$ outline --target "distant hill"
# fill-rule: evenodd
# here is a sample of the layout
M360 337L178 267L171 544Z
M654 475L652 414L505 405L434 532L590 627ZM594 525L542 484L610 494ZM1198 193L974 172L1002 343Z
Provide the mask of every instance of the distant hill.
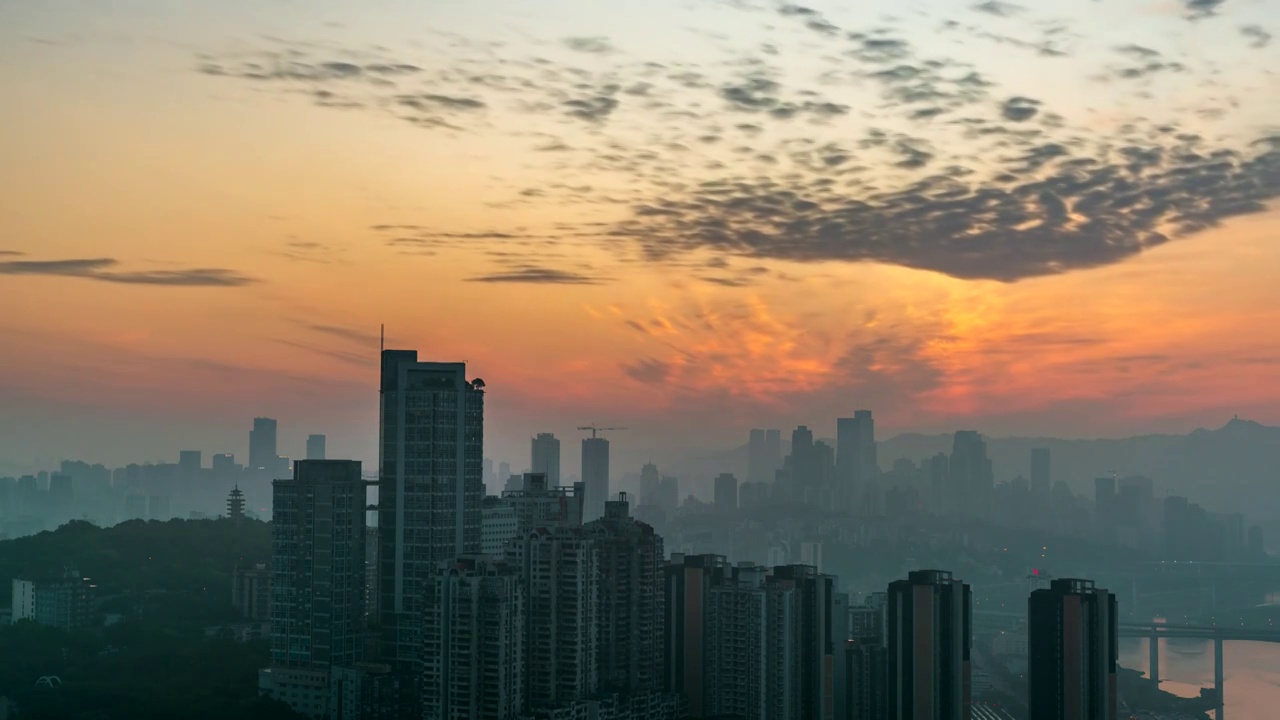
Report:
M1031 448L1050 448L1052 480L1066 480L1076 493L1093 497L1093 478L1111 475L1143 475L1153 478L1159 495L1184 495L1214 511L1243 512L1251 522L1280 527L1280 429L1236 418L1215 430L1198 429L1187 435L1151 435L1117 439L1072 440L1038 437L986 438L998 482L1029 474ZM903 434L881 443L878 457L886 470L897 457L921 460L940 451L950 453L952 435Z

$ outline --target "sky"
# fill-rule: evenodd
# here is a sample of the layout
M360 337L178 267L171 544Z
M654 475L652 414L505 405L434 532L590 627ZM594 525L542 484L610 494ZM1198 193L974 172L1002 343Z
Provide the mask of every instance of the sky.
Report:
M909 0L790 4L763 0L300 1L14 0L0 6L0 457L15 469L73 457L108 463L173 459L183 447L244 455L253 416L279 418L282 453L299 456L307 433L329 434L331 456L375 458L378 336L432 360L462 361L487 384L486 453L521 466L532 434L549 430L571 442L588 423L629 428L614 441L647 448L741 444L750 428L808 425L831 437L836 417L872 408L883 435L973 428L994 435L1122 436L1220 425L1233 414L1280 424L1280 40L1280 0L1074 0L1022 4Z

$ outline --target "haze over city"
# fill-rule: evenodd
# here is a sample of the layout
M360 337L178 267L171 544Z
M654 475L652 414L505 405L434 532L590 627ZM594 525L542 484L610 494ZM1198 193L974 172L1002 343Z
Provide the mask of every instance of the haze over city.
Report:
M293 0L200 2L48 0L0 4L0 720L1218 720L1266 717L1280 701L1280 242L1280 0L889 1L627 0Z

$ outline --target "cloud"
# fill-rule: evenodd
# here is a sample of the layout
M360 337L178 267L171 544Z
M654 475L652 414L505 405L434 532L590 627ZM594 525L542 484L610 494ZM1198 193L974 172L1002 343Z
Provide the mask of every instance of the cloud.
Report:
M990 0L973 6L972 9L976 11L1002 17L1007 17L1024 12L1025 8L1021 6L995 0Z
M1224 4L1225 0L1182 0L1187 10L1187 18L1194 21L1215 15L1220 5Z
M622 363L621 367L624 373L638 382L646 384L658 384L664 382L672 373L672 364L650 357L627 363Z
M1126 55L1137 60L1145 60L1160 56L1159 52L1153 49L1135 44L1128 44L1114 48L1116 52Z
M0 274L75 277L114 283L169 286L231 287L247 285L257 281L233 271L219 268L199 268L168 271L135 271L125 272L107 270L118 265L118 261L111 258L75 259L32 261L10 261L0 262Z
M1012 97L1005 101L1001 109L1002 117L1007 120L1018 122L1029 120L1037 114L1042 103L1034 99L1023 97Z
M445 95L427 93L414 95L401 95L396 97L396 102L400 105L416 109L437 108L444 108L456 110L476 110L486 108L486 103L482 100L470 97L457 97Z
M1256 25L1243 26L1240 30L1241 34L1251 39L1250 46L1258 49L1267 47L1272 39L1272 35L1260 26Z
M349 328L331 325L312 323L304 323L304 327L309 330L364 345L370 345L378 342L380 338L377 334Z
M0 250L0 256L24 256L26 253L20 251L8 250Z
M619 107L619 101L610 95L598 95L565 101L563 105L566 109L565 114L571 117L595 123L603 122Z
M570 49L579 52L594 54L610 54L616 52L616 49L606 37L570 37L563 40L564 45Z
M499 283L557 284L576 285L592 285L601 283L599 279L569 271L532 266L525 266L514 270L500 272L469 278L468 282Z
M1007 170L999 184L942 173L900 187L863 196L841 192L817 178L776 179L743 177L707 182L635 208L633 218L620 223L614 234L633 237L648 258L663 259L692 250L803 262L874 261L936 271L962 278L1010 281L1114 263L1171 240L1171 233L1192 233L1238 215L1258 212L1280 195L1280 135L1256 141L1251 155L1221 151L1210 156L1171 152L1159 146L1128 146L1104 155L1077 158L1069 145L1054 142L1031 144L999 160Z

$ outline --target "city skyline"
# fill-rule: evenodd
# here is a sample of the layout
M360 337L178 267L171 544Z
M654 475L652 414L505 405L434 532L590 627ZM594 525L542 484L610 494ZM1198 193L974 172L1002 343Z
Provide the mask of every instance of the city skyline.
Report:
M1157 2L1120 6L1081 0L1042 6L869 3L855 9L735 0L688 7L673 0L615 11L578 0L558 0L533 11L503 0L460 6L389 2L377 8L232 2L192 9L180 21L154 0L114 7L18 4L0 9L0 80L25 112L4 121L0 274L7 290L0 392L0 456L25 462L63 452L111 463L189 446L191 436L239 446L244 418L260 415L327 433L331 456L372 459L379 324L391 344L462 362L504 389L489 411L493 457L518 458L532 431L568 432L583 423L625 424L635 445L737 441L748 427L783 427L872 407L882 434L975 427L998 436L1029 427L1061 437L1132 435L1216 426L1233 414L1280 423L1280 389L1269 375L1280 359L1275 197L1278 151L1270 111L1278 44L1267 2ZM109 108L86 121L83 106Z

